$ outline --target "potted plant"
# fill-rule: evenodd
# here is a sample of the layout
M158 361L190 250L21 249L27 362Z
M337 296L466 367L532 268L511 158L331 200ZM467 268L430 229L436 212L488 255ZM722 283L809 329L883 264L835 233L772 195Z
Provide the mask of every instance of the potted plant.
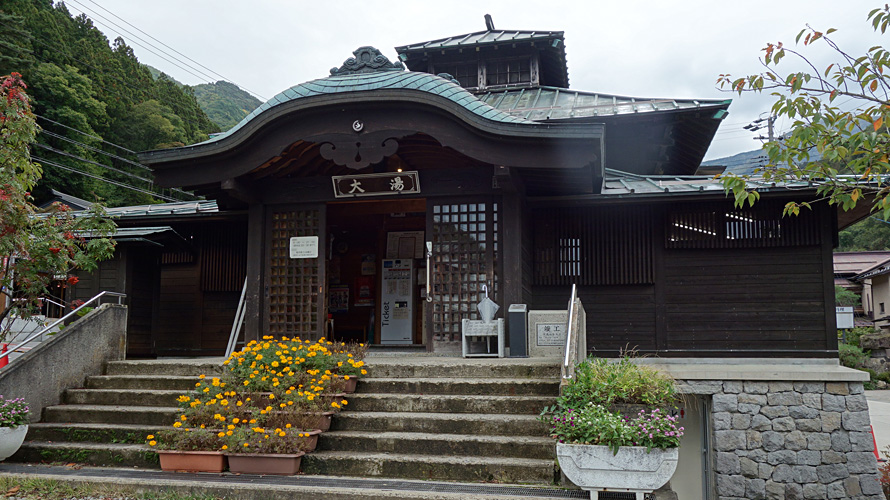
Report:
M631 359L625 357L617 361L589 358L576 367L575 376L565 387L555 406L546 408L540 417L551 426L551 436L557 439L557 457L563 473L576 485L588 491L617 491L641 493L651 492L665 484L673 476L677 465L679 440L685 430L677 424L677 419L664 410L676 403L677 393L672 379L650 368L633 363ZM635 415L629 415L627 404L638 409Z
M29 406L25 403L24 398L6 399L0 394L0 460L4 460L15 453L19 449L23 442L28 430L29 414Z
M289 426L271 429L259 426L253 427L231 425L229 429L224 433L230 472L257 474L292 475L299 471L302 455L315 448L320 431L306 432Z
M159 431L154 435L148 435L146 439L149 446L157 450L162 470L173 471L204 472L223 472L226 467L225 456L222 451L224 446L223 439L211 429L183 427L180 422L175 422L172 429L166 429Z

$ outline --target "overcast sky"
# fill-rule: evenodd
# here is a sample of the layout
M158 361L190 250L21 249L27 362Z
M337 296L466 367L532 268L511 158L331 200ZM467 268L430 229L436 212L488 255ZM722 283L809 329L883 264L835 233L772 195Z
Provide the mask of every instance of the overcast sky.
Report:
M714 85L719 74L746 75L760 70L761 49L769 42L781 41L793 46L796 34L808 24L818 29L838 28L833 37L849 54L861 55L868 47L885 43L866 23L867 13L884 2L818 0L773 2L753 1L586 1L572 2L515 0L492 2L453 0L447 2L330 0L310 2L291 0L151 0L68 0L66 4L74 15L85 12L110 40L122 35L139 59L190 85L224 78L266 99L291 86L328 75L330 67L339 66L358 46L373 45L394 61L396 46L484 30L484 13L492 14L496 29L564 31L570 83L572 89L638 97L734 99L705 159L719 158L758 148L760 143L742 127L770 109L771 97L719 92ZM820 69L837 60L821 45L803 49ZM207 69L161 45L159 40ZM779 122L779 131L788 124Z

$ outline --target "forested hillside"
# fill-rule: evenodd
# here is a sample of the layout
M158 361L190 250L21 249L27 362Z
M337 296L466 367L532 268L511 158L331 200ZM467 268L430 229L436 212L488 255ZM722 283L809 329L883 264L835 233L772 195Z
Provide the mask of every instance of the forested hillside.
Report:
M164 75L154 79L147 67L139 63L130 47L120 38L111 42L84 16L73 17L62 3L54 5L50 0L3 0L0 4L0 75L16 72L23 74L42 130L32 156L44 167L44 177L34 194L37 203L48 197L50 188L92 201L99 198L111 206L145 203L175 199L194 199L190 195L172 190L152 189L151 173L137 163L133 152L191 144L207 139L209 134L221 130L199 107L193 89L179 85Z
M241 89L237 85L224 81L219 81L212 84L200 84L192 87L199 104L211 120L223 129L227 130L239 122L248 114L262 104L259 100Z

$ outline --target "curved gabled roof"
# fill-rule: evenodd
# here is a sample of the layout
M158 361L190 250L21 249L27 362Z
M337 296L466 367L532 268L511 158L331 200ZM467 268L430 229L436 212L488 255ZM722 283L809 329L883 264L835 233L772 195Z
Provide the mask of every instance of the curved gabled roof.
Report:
M382 71L370 73L362 73L334 76L314 80L296 85L278 94L260 106L229 130L199 144L207 144L219 141L235 133L256 117L275 107L293 101L323 95L348 93L377 90L389 90L400 89L420 91L448 99L460 105L469 111L483 118L504 123L534 123L521 117L517 117L497 109L482 101L453 81L436 75L407 71Z

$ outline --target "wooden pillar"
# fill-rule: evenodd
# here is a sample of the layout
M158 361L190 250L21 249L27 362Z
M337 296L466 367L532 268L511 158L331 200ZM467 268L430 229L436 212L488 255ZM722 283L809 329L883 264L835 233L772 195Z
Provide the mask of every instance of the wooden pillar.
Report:
M505 167L499 167L494 170L497 184L502 190L502 204L500 212L500 228L499 241L501 245L502 273L500 284L502 292L502 310L505 316L508 308L512 304L523 303L523 258L522 249L524 221L524 187L516 174Z
M263 314L265 314L265 299L264 280L267 264L266 259L265 222L266 206L259 203L252 203L249 207L248 215L247 272L246 313L245 322L245 341L258 340L264 335L263 328Z

